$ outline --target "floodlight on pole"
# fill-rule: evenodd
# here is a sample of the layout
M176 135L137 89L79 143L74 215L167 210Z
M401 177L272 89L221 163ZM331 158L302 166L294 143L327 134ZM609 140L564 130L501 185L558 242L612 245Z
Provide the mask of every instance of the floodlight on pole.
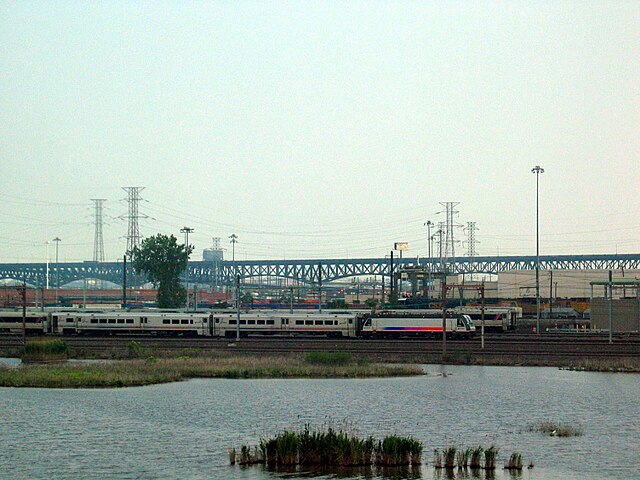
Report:
M536 175L536 333L540 334L540 289L539 278L540 270L539 247L539 175L544 173L544 169L537 165L530 171Z
M188 312L190 306L189 297L189 273L188 258L187 254L187 265L185 274L186 294L187 292L186 299L186 306ZM188 239L189 233L193 233L194 229L186 226L179 231L185 234L185 252L186 250L188 253L189 245Z

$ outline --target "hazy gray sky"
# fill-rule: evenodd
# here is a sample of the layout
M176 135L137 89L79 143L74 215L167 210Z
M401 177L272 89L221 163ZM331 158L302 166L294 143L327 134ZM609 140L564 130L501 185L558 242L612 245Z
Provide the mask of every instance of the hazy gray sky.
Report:
M125 250L127 222L116 218L128 211L122 186L145 186L140 211L151 217L140 222L141 234L178 233L183 225L194 227L195 260L217 235L228 248L228 235L237 234L236 258L383 257L397 240L410 242L409 255L427 256L425 221L442 221L440 201L460 201L458 223L477 222L477 253L484 255L535 254L535 178L530 169L539 163L546 171L540 178L541 254L640 253L640 1L564 2L268 1L166 2L1 2L0 6L0 262L43 262L47 254L46 241L61 236L60 259L68 262L93 258L92 198L106 198L104 234L106 260L115 260Z

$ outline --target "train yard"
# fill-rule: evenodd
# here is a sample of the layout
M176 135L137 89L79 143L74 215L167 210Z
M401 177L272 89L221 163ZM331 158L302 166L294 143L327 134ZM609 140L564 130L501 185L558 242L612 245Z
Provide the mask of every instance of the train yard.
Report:
M188 353L192 355L269 355L318 351L340 351L382 362L440 362L442 354L442 341L435 339L336 339L312 337L254 337L242 338L239 342L222 338L162 338L131 336L94 337L60 336L69 345L71 357L80 358L126 358L133 342L151 355L167 355ZM526 364L531 365L561 365L590 360L628 360L640 362L640 336L616 336L613 343L609 343L607 335L551 334L501 334L486 336L483 349L479 338L467 339L448 339L446 346L446 363ZM12 356L22 347L22 339L18 336L3 334L0 338L0 356Z

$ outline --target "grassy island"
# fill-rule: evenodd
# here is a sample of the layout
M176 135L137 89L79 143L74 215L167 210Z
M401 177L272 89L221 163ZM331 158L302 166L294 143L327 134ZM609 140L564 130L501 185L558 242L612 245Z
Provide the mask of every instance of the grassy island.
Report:
M192 357L157 358L152 356L142 359L131 359L99 363L27 364L14 368L0 366L0 386L9 387L79 388L104 388L147 385L161 383L180 381L192 378L357 378L422 375L424 371L418 366L394 366L374 364L360 361L342 353L324 353L313 352L306 355L285 355L260 357L246 356Z

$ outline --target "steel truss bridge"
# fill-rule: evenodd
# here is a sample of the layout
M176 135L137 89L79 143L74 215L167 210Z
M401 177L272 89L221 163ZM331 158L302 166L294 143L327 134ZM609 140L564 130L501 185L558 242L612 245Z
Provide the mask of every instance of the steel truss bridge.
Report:
M277 279L286 279L295 283L314 285L320 279L323 284L339 279L357 276L388 276L404 268L428 268L435 272L442 271L441 259L411 258L394 258L393 267L389 258L340 259L219 261L191 261L188 266L189 282L214 286L233 284L238 275L242 281L266 284L275 284ZM63 285L80 280L101 280L123 285L123 264L119 262L82 262L78 263L28 263L0 264L0 281L8 279L22 281L32 286L45 287L48 270L49 288L55 288L57 284ZM540 256L540 270L625 270L640 269L640 254L613 254L609 255L556 255ZM457 258L446 263L448 274L474 273L495 274L508 271L527 270L536 270L536 256L501 256L497 257L473 257ZM138 287L147 282L145 276L136 275L127 267L127 286Z

